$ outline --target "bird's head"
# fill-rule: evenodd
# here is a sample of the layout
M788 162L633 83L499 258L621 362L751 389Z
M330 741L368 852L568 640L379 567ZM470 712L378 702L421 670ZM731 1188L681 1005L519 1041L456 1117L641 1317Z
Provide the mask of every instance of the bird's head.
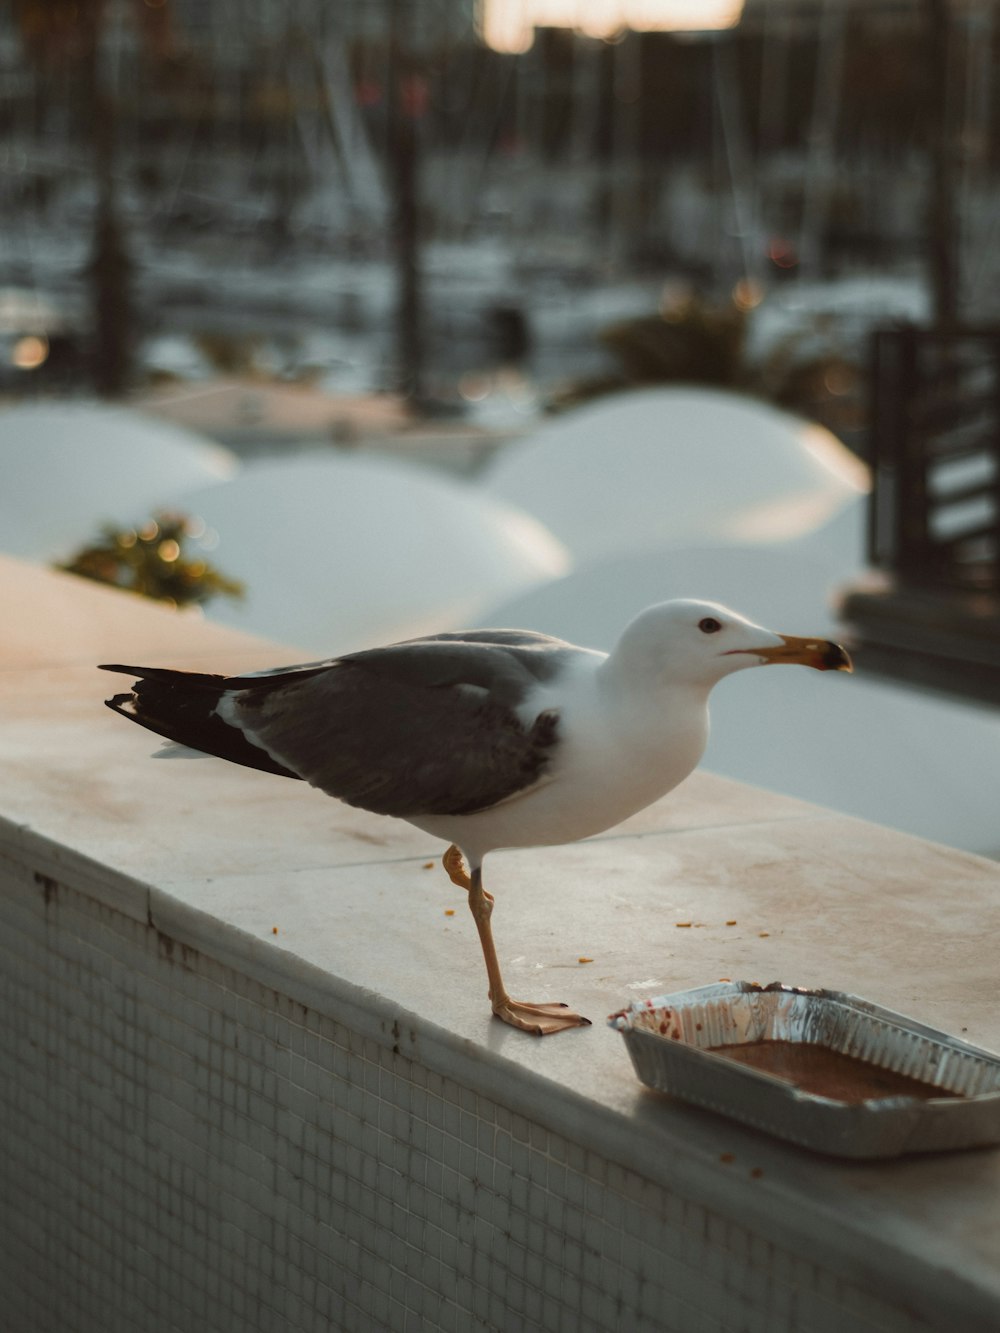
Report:
M853 671L850 657L840 645L825 639L783 635L769 630L716 603L691 600L675 600L648 607L628 625L610 659L630 673L636 671L651 681L686 683L708 689L725 676L751 666L774 664L801 664L820 670Z

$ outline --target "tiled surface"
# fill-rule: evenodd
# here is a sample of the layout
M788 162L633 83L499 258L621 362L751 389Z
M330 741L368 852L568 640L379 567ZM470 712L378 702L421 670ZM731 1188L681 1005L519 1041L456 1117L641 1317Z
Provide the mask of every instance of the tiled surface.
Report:
M604 1014L641 993L740 975L844 987L1000 1050L1000 995L991 941L1000 929L1000 873L996 865L702 774L630 823L590 843L489 859L498 946L511 982L528 998L567 998L595 1018L595 1026L538 1043L489 1019L482 966L462 896L429 861L442 849L407 825L351 811L296 784L211 761L149 761L157 742L101 707L110 679L92 669L96 660L134 660L239 670L295 659L296 655L102 589L0 560L0 941L4 1010L2 1284L13 1330L197 1329L570 1328L782 1330L1000 1327L1000 1158L995 1151L860 1166L819 1158L640 1090Z
M933 1326L775 1244L734 1218L682 1196L410 1057L406 1032L370 1039L63 887L43 885L7 862L1 889L5 1077L0 1091L4 1152L0 1248L6 1327L40 1333L287 1330L541 1330L554 1333L844 1330L908 1333Z

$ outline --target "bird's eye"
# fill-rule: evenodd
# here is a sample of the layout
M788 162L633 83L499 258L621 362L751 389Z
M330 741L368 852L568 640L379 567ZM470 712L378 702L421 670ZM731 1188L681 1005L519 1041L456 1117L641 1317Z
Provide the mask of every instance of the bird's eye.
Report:
M700 621L698 627L700 631L706 634L713 634L721 630L722 626L720 621L711 617L706 617Z

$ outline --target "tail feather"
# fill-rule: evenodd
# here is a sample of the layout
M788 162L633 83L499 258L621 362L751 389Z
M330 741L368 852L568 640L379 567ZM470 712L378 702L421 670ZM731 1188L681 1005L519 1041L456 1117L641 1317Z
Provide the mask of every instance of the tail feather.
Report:
M101 668L138 676L130 692L117 694L105 701L109 708L160 736L188 747L249 767L291 778L299 776L274 759L264 750L248 741L241 730L223 721L215 710L224 692L231 687L231 680L224 676L157 668L144 668L115 665Z
M120 673L171 684L182 684L193 690L217 691L221 689L267 691L322 673L335 663L336 658L318 662L266 670L235 676L156 667L149 668L118 664L101 664L98 669Z

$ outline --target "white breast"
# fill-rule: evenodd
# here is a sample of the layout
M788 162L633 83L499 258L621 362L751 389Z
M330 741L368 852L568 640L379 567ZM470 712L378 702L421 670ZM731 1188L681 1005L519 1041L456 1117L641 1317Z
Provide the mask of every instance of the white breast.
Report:
M593 665L585 664L571 682L561 682L559 693L542 686L526 703L524 720L528 722L547 706L560 709L559 745L551 767L538 784L485 811L468 816L416 818L411 822L431 833L457 843L473 860L499 847L522 847L569 842L604 831L660 798L684 779L696 766L707 742L708 718L705 696L675 693L650 699L609 693Z

